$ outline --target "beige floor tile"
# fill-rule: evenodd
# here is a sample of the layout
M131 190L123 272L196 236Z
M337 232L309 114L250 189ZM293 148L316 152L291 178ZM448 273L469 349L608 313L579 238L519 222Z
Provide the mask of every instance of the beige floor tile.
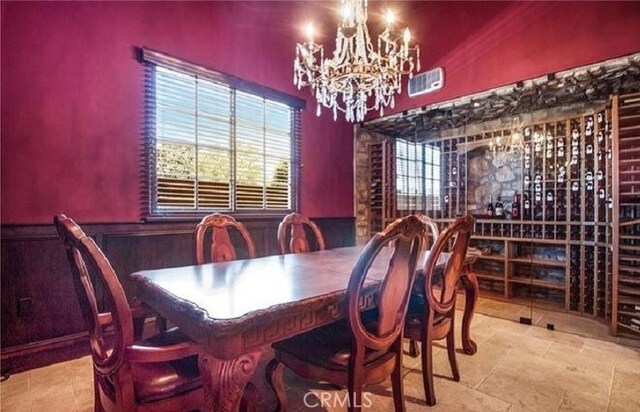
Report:
M492 370L496 368L503 360L511 349L488 342L479 347L478 352L473 356L461 355L457 356L459 370L461 378L460 383L471 388L475 388L488 377Z
M606 397L604 398L598 396L594 396L587 392L564 392L558 411L584 412L605 411L607 410L607 405L608 401Z
M520 352L509 354L490 374L477 388L477 390L520 407L538 409L543 411L554 410L558 407L562 398L564 391L558 383L558 379L550 379L558 373L558 369L551 361L544 361L539 357L525 353Z
M36 409L34 409L33 401L27 396L19 396L6 399L2 399L0 402L0 410L4 412L24 412L39 411Z
M548 349L551 345L551 342L545 339L541 339L529 336L525 337L519 334L515 334L507 331L497 331L486 343L508 348L516 352L520 352L538 356L542 356Z
M584 342L585 338L578 336L574 334L564 333L560 331L552 331L545 328L535 327L529 329L526 334L530 336L554 342L562 343L564 345L571 346L575 349L580 350L584 346Z
M635 373L620 371L616 369L614 373L613 382L609 405L609 411L640 411L640 370Z
M4 401L18 396L22 396L28 394L30 386L29 376L29 372L24 372L13 375L11 375L9 379L0 383L0 400Z
M577 367L611 376L615 362L608 357L594 357L584 353L581 348L576 348L575 346L557 342L552 342L550 348L541 356L545 359L567 367Z
M595 411L608 409L612 411L640 411L640 349L622 346L612 342L553 331L477 314L472 323L471 335L479 346L477 355L472 356L464 355L461 350L460 328L462 312L456 311L456 336L457 358L461 376L461 383L452 380L444 341L436 342L433 351L434 384L438 403L434 408L425 405L420 358L404 357L404 376L405 402L407 410L428 412L437 411L477 410L482 411L503 410L524 412L553 410L570 411ZM61 411L77 411L88 412L93 410L93 383L91 358L86 357L14 375L7 381L0 383L0 410L7 412L20 411L48 412ZM303 380L287 370L285 375L288 397L288 411L309 411L304 402L306 393L307 403L316 407L310 410L343 411L341 404L345 391L326 384ZM372 406L363 410L373 412L385 412L394 408L390 382L366 387ZM264 364L259 367L253 381L262 393L258 411L273 411L274 399L264 382ZM497 310L522 310L503 302L488 303L484 306ZM562 315L562 322L571 319L571 315ZM264 361L271 355L265 352Z
M497 411L508 411L510 404L499 399L466 387L457 382L445 380L441 380L436 388L436 405L432 407L427 407L421 399L420 402L415 402L411 399L406 400L406 407L407 411L422 411L426 412L437 411L476 411L480 412Z

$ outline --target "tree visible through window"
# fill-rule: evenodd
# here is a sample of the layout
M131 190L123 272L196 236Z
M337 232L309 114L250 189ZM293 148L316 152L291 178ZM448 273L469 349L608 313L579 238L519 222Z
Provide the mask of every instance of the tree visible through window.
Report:
M285 212L295 209L295 182L298 173L294 169L298 136L297 119L299 115L297 108L263 96L239 90L229 85L195 72L191 73L182 66L177 69L153 63L147 65L147 104L150 205L151 214L222 211L233 212Z

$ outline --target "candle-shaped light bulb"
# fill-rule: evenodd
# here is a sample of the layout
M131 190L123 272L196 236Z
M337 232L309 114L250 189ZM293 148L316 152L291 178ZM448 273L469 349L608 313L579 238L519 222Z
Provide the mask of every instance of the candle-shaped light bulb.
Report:
M391 27L393 24L395 20L395 16L392 10L391 9L387 9L385 16L385 19L387 27Z
M411 39L411 34L409 29L407 27L404 31L403 35L403 39L405 44L408 44Z
M344 21L347 22L351 19L352 15L352 10L350 5L346 4L345 4L342 11Z
M305 32L309 42L310 43L314 42L313 41L314 31L314 27L312 23L310 22L306 25Z

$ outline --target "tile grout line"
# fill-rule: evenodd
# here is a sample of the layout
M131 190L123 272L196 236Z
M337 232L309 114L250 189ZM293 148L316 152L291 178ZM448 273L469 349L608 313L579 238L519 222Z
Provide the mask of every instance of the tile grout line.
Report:
M562 396L560 398L558 405L556 409L556 411L560 411L560 409L564 401L565 396L567 392L566 388L565 390L563 390Z
M493 396L478 389L479 387L492 373L503 361L513 350L512 348L509 348L505 354L494 366L487 374L487 375L472 389L490 396Z
M607 410L609 410L611 401L611 397L613 390L613 385L615 377L615 370L616 368L615 363L613 366L612 364L611 379L608 392L607 403Z

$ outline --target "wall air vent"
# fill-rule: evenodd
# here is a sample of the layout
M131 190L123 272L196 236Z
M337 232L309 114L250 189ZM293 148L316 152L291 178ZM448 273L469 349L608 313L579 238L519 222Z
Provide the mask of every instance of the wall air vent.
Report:
M443 69L440 67L418 74L408 81L408 93L411 97L428 93L442 88L444 84L444 76Z

